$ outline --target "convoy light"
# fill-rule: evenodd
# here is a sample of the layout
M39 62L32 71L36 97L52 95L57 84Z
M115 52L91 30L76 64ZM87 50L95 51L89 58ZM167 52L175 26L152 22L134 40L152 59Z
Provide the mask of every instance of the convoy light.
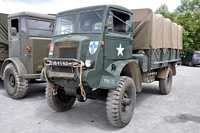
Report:
M27 49L30 53L31 49L31 46L27 46Z
M53 55L54 45L54 43L50 43L52 44L49 44L50 49L49 50L49 55Z
M49 44L50 48L50 51L53 51L54 47L54 43L50 43L52 44Z
M90 60L86 60L85 63L86 68L87 67L91 67L92 63L92 61Z
M102 40L101 45L102 46L106 45L105 44Z

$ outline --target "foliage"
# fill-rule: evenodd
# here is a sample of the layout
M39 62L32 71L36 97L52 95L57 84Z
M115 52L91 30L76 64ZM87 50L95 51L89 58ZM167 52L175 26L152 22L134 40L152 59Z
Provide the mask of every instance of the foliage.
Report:
M162 4L155 12L157 14L161 14L166 18L168 18L172 20L173 22L176 16L176 14L174 13L169 12L168 7L166 4Z
M157 9L155 13L159 13L163 15L164 17L169 18L174 22L182 26L183 28L183 53L192 50L200 50L200 0L181 0L181 5L178 6L174 12L170 13L166 4L162 5Z
M196 14L195 13L200 11L200 1L198 0L181 0L181 5L178 6L174 12L177 14L184 14L188 12L191 12L192 14Z

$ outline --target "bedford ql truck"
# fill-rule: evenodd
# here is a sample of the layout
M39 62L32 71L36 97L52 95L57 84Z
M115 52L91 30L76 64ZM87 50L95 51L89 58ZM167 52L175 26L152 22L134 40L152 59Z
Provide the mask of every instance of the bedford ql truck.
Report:
M132 117L136 100L136 92L142 92L142 83L150 83L155 81L159 81L159 89L162 94L166 95L170 92L172 85L172 76L176 76L176 64L180 59L180 51L182 48L182 28L178 25L158 14L154 14L151 9L138 9L130 10L121 6L111 5L103 5L99 6L95 6L75 9L61 12L56 15L54 32L49 51L49 57L44 59L45 66L41 75L41 79L46 79L47 83L46 94L46 98L49 106L56 111L60 112L69 110L73 105L76 99L81 102L84 102L88 99L99 99L106 100L106 111L109 122L116 127L124 127L129 123Z
M4 82L5 89L9 96L13 98L22 98L27 94L28 90L28 85L30 80L40 79L40 74L43 67L43 59L48 56L48 46L51 41L52 36L53 32L53 24L55 20L55 16L37 13L29 12L18 12L20 13L9 14L11 15L5 14L0 13L0 70L0 74L1 78Z

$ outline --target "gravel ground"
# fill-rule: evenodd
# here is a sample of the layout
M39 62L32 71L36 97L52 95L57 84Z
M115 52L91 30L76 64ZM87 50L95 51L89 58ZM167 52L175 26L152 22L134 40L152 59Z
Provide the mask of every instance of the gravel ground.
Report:
M195 67L179 66L177 69L177 75L173 77L173 82L172 89L169 95L161 95L158 90L158 81L150 84L143 84L143 90L141 93L137 93L137 99L133 117L130 123L125 127L121 129L113 127L108 121L106 115L105 101L93 100L88 100L84 103L76 102L70 111L60 113L53 111L47 104L44 93L46 84L29 84L30 89L26 97L18 100L10 98L5 91L2 80L0 83L0 133L67 133L65 132L74 133L102 133L106 132L115 133L200 133L200 66Z

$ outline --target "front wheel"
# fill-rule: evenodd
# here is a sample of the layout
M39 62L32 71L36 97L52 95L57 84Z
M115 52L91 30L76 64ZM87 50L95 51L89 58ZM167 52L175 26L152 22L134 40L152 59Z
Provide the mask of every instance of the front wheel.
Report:
M164 94L165 95L169 94L171 90L172 84L172 70L170 69L169 68L168 75L165 79L160 79L159 82L159 87L160 93Z
M136 91L134 81L129 77L125 76L121 76L119 80L118 86L116 90L109 90L108 96L107 97L106 108L107 116L109 121L113 126L121 128L126 126L130 121L132 117L136 100Z
M73 96L66 94L65 90L61 89L59 89L58 88L57 93L58 94L54 95L52 89L47 85L45 94L46 96L47 102L50 107L54 110L58 112L63 112L69 110L73 105L76 99L76 98L77 97Z
M14 64L12 63L10 63L5 67L4 72L4 84L6 91L10 97L17 99L22 98L27 94L28 90L28 81L26 79L19 77L17 70Z

